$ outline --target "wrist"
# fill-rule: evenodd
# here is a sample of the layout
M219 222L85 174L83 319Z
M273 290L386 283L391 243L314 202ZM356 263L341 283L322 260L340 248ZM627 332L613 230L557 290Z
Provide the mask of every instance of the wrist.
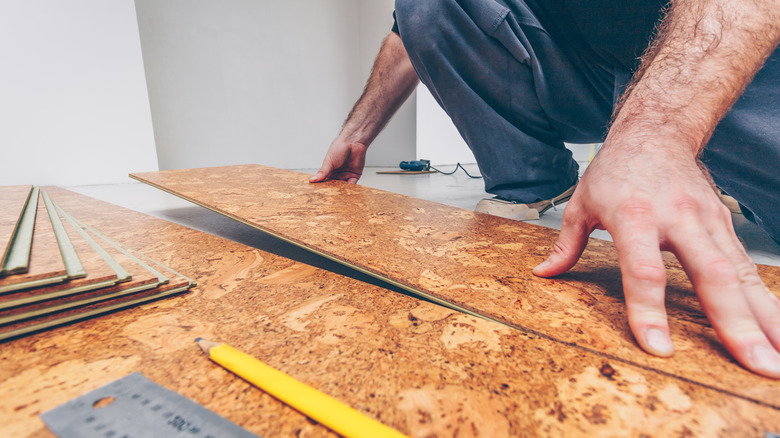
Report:
M367 148L370 143L372 139L367 136L364 131L359 128L361 127L351 127L347 123L334 141L335 142L340 142L346 144L358 144L362 146Z
M683 108L666 108L662 105L654 105L650 98L644 99L641 92L636 92L628 97L615 117L605 141L605 147L612 145L632 145L635 149L666 150L672 151L677 155L688 155L693 158L697 157L705 145L715 127L717 120L711 122L704 117L697 116L696 111Z

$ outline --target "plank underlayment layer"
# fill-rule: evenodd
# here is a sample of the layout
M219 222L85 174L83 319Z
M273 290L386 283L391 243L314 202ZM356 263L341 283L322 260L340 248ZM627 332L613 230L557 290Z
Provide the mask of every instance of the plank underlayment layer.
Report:
M4 343L0 349L0 436L50 436L38 414L132 372L139 371L152 380L199 403L252 432L265 436L335 436L319 425L211 362L193 342L198 336L230 344L410 436L502 437L507 436L672 436L683 435L763 437L766 431L775 431L780 423L780 410L573 347L299 263L252 248L62 190L49 191L59 206L107 235L198 280L199 285L189 293Z
M13 238L21 219L22 214L33 189L31 185L22 185L18 186L6 186L0 187L0 268L2 268Z
M68 277L64 262L44 202L39 199L37 203L37 212L35 218L34 234L30 256L29 269L25 272L0 278L0 294L29 287L36 287L65 281Z
M458 306L516 328L616 360L650 369L780 408L780 383L756 375L739 366L722 346L701 309L686 275L671 255L666 258L668 275L667 306L676 354L668 359L648 355L639 349L628 327L616 254L613 243L592 239L574 270L551 280L533 276L530 270L548 256L558 231L339 181L310 185L307 174L255 165L246 165L133 174L131 177L178 196L421 295ZM780 277L778 268L762 266L758 268L770 289L778 293Z

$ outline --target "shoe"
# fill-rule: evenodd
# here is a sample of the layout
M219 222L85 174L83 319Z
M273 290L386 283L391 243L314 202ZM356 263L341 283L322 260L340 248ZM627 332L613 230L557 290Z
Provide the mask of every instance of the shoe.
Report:
M559 195L551 199L540 201L534 203L524 204L509 200L498 196L491 198L482 199L476 206L475 211L514 220L522 221L539 219L540 215L559 204L566 202L570 199L575 190L576 184Z
M724 191L718 188L717 194L720 198L721 202L729 209L732 214L742 214L742 211L740 207L738 202Z

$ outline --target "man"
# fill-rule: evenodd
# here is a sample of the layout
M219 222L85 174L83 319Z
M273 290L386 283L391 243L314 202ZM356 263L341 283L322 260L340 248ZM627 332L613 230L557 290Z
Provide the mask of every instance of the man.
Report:
M593 229L610 231L618 252L629 322L638 344L652 355L671 356L673 351L664 303L666 277L660 251L674 251L689 276L705 312L725 346L746 369L780 379L780 301L767 290L734 232L729 211L719 200L714 183L738 200L746 214L780 242L780 99L780 0L674 0L668 6L656 0L638 0L633 2L557 0L396 0L397 26L383 44L366 87L312 182L335 179L356 183L362 172L367 147L421 79L454 121L477 158L488 191L516 203L531 204L561 197L576 182L577 168L562 142L605 142L584 174L564 212L563 227L550 257L534 269L534 274L546 277L563 273L577 262Z

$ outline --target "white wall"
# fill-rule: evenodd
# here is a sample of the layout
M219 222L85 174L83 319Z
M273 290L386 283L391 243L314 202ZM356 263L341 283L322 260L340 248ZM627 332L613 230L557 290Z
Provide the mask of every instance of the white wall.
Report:
M159 161L161 169L256 163L285 168L318 168L330 143L337 135L345 118L361 91L380 41L392 25L393 0L301 0L290 2L267 0L233 0L216 2L205 0L137 0L136 4ZM398 121L379 139L369 155L370 164L383 157L387 148L380 143L412 143L407 147L413 152L414 114L398 119L411 126L398 128ZM404 137L401 141L385 140L389 136Z
M421 84L418 88L416 101L417 107L417 122L416 126L417 144L417 158L430 160L432 165L438 165L475 163L476 159L455 127L452 121L446 113L438 104L425 86Z
M5 0L0 3L0 56L3 66L0 70L0 184L74 185L100 183L126 182L128 172L157 170L157 164L134 5L132 0Z

